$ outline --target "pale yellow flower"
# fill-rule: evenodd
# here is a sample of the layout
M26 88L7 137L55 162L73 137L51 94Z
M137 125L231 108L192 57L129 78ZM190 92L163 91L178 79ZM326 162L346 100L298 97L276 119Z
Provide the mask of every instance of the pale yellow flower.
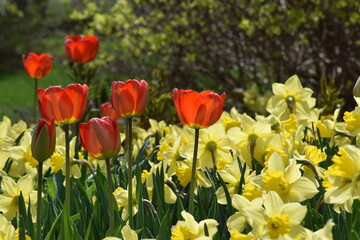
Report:
M5 115L2 122L0 122L0 149L6 149L14 145L15 143L15 139L14 139L9 136L11 125L11 121Z
M329 219L325 225L324 228L317 230L319 231L314 232L310 231L311 230L306 229L307 233L306 239L309 240L333 240L332 229L335 224L332 219Z
M261 165L264 165L264 158L266 147L265 143L267 138L271 135L271 125L266 119L257 121L246 115L243 115L240 117L241 121L241 127L236 127L229 129L227 133L229 138L237 149L239 150L241 158L246 162L248 167L252 169L252 157L256 159Z
M333 163L328 169L325 173L327 180L331 185L328 184L328 188L325 194L324 198L326 203L336 204L335 209L338 212L340 207L351 213L352 200L360 198L360 149L355 146L351 145L347 145L340 148L337 155L332 158Z
M217 231L217 227L218 223L213 219L208 219L200 221L202 222L197 223L192 215L186 212L187 211L182 211L181 214L184 219L184 221L178 221L176 225L172 228L172 231L171 240L211 240L214 235L215 235ZM205 223L208 230L208 236L205 235L205 230L204 232L205 225Z
M57 135L57 142L54 153L53 154L50 158L49 160L51 167L52 171L55 173L62 169L62 173L65 174L65 169L66 165L65 158L66 155L65 140L64 132L59 132L59 135ZM82 177L81 176L81 171L77 163L76 163L72 161L75 155L75 151L76 137L73 137L70 141L69 145L70 167L70 173L73 177L78 178Z
M266 91L264 94L260 93L258 86L254 83L253 83L250 88L244 91L243 94L243 99L246 106L247 107L254 112L262 114L266 114L266 109L265 107L272 94L270 91Z
M226 162L229 164L232 162L232 157L230 153L231 146L231 142L227 136L225 131L225 127L219 122L211 126L200 130L199 142L198 149L198 159L201 171L206 171L206 168L211 170L217 168L217 166L221 161ZM193 144L190 144L188 149L193 149Z
M304 227L300 225L307 212L307 208L298 203L284 203L276 192L270 191L263 197L264 207L258 206L252 206L243 208L243 212L248 222L252 227L252 234L259 238L282 239L294 239L297 237L306 237L306 232Z
M36 213L37 191L33 191L33 179L31 175L25 175L19 179L17 183L10 177L4 176L1 182L1 188L3 192L0 196L0 211L2 211L4 216L9 220L12 220L18 213L19 207L18 202L18 198L21 192L24 199L26 210L30 203L30 207L33 219L34 221L36 218Z
M164 168L168 168L167 175L171 176L175 174L177 163L182 161L188 158L191 153L186 151L186 147L190 143L184 144L185 141L190 141L185 138L195 137L191 134L189 134L189 130L187 128L183 129L180 129L176 127L170 126L171 132L160 140L160 145L159 150L157 154L158 160L162 161L164 165L163 166Z
M187 186L191 179L191 174L192 158L190 159L179 162L177 167L176 170L176 175L180 183L183 187ZM203 171L201 171L197 166L195 178L196 179L195 186L195 194L197 194L197 186L201 186L206 188L211 187L211 183L209 179L208 179Z
M159 122L153 119L149 119L150 127L147 131L147 132L149 135L153 135L157 133L159 134L159 137L161 137L165 136L170 133L170 129L167 125L165 121L159 121Z
M310 115L310 110L314 107L316 102L315 98L312 98L311 96L313 92L310 88L303 88L299 79L297 75L295 75L286 80L285 84L275 83L272 86L272 90L274 94L269 100L266 107L267 111L278 117L281 120L288 119L290 114L294 113L299 120L306 120Z
M9 173L12 175L16 176L20 176L24 174L25 172L30 173L34 176L36 175L36 168L38 164L37 160L32 156L31 147L31 138L32 138L29 132L25 132L18 146L15 146L8 149L11 153L10 158L14 160Z
M217 171L226 185L226 187L231 197L235 194L239 192L239 187L241 176L240 167L239 169L238 163L237 161L233 161L231 165L228 165L222 170ZM226 196L225 193L224 189L221 185L215 193L217 198L217 202L220 204L227 204ZM249 174L249 170L246 170L244 176L244 182L249 182L249 180L253 175L254 177L255 171L250 177Z
M251 179L254 184L258 186L266 192L270 191L274 191L278 193L278 194L284 202L300 202L312 198L318 191L314 183L307 178L302 176L299 168L296 163L294 159L289 159L289 165L285 168L282 158L275 151L269 161L268 169L264 170L262 174L254 177Z
M354 111L350 112L345 112L343 117L345 125L346 130L348 131L351 136L356 136L360 134L360 107L356 107Z
M153 181L154 177L154 175L159 174L160 174L160 171L164 171L163 172L164 179L169 179L170 177L166 172L167 168L166 170L161 162L155 165L150 162L149 163L151 166L150 172L143 172L142 177L144 177L144 181L146 181L146 186L150 202L151 201L152 201L154 185ZM176 195L167 184L164 183L164 198L165 202L169 204L173 204L175 203L177 198Z
M246 219L243 212L243 209L252 206L261 207L263 203L263 199L260 197L261 198L256 198L251 201L250 201L245 197L238 194L236 194L232 196L232 205L237 211L237 212L230 216L227 221L227 226L229 231L236 230L240 232L241 232L245 229L246 225Z
M255 236L243 234L238 231L235 229L234 229L230 231L230 239L228 240L251 240L255 239Z
M123 188L119 187L113 193L119 209L119 211L122 210L122 214L121 217L122 219L126 219L127 218L129 213L128 198L128 190ZM138 210L138 206L136 202L136 178L134 177L132 181L133 186L132 191L133 207L132 205L133 211L133 215L135 215L136 214Z
M15 229L14 227L8 219L6 219L6 217L1 214L0 215L0 240L11 240L15 239Z

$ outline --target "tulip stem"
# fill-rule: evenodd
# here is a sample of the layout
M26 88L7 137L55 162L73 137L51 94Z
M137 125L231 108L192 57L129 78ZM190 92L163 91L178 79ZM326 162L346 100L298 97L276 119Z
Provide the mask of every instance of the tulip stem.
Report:
M67 216L66 217L70 218L70 187L71 189L70 180L70 145L69 126L67 123L65 126L64 124L65 136L65 140L66 156L66 160L65 179L65 212Z
M38 79L36 78L33 80L35 81L34 86L34 96L33 111L33 121L36 125L37 115L37 95L38 83Z
M39 162L38 165L38 180L37 199L37 211L36 230L36 238L37 240L41 240L41 221L42 203L42 178L43 166L43 162Z
M129 224L130 228L133 228L133 210L132 205L133 207L132 192L132 145L132 118L130 117L131 118L126 118L126 139L127 143L128 159L128 202L129 220Z
M110 226L109 230L110 236L114 236L114 213L113 194L113 185L111 171L111 167L109 158L108 158L104 161L106 161L107 177L108 185L108 194L109 214Z
M194 203L194 192L196 177L197 159L198 144L199 140L199 135L200 129L195 129L195 138L194 149L192 166L191 179L190 184L189 203L189 212L192 216L193 215Z

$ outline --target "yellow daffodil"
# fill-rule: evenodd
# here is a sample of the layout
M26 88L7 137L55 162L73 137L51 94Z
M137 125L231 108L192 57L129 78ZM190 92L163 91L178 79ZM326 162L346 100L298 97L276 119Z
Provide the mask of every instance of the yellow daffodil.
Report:
M272 94L270 91L267 91L263 94L260 93L258 86L254 83L253 83L250 88L243 92L243 99L246 106L248 108L254 112L262 114L266 114L266 109L265 107Z
M25 172L33 175L34 176L37 174L36 167L38 164L37 160L32 156L31 147L31 137L30 132L26 131L20 141L18 146L14 146L8 149L11 153L10 158L14 160L12 165L10 169L10 174L16 176L20 176L24 174Z
M335 224L332 220L331 218L330 220L328 220L324 227L315 232L309 231L311 230L306 229L307 233L306 240L333 240L332 229Z
M31 175L25 175L18 180L17 183L10 177L4 176L1 182L1 188L3 192L0 196L0 211L2 211L4 216L9 220L12 220L18 213L19 206L18 203L18 198L21 192L23 196L26 208L27 209L30 203L30 207L34 221L36 218L36 212L37 192L33 190L33 179Z
M310 88L303 88L299 79L297 75L295 75L286 80L285 84L275 83L272 86L272 90L274 94L269 100L266 107L267 111L278 117L281 120L288 119L290 114L294 113L299 120L306 120L310 115L310 110L314 107L316 102L315 98L312 98L311 96L313 92Z
M57 141L56 139L57 144L55 148L55 150L52 156L51 156L49 160L51 167L52 171L55 173L62 169L62 173L65 174L65 139L64 132L57 132ZM81 177L81 173L80 169L78 165L72 161L71 161L70 170L71 175L76 178L80 178ZM72 160L73 159L75 155L75 151L76 137L73 137L70 141L70 159Z
M3 169L11 154L12 153L8 150L2 149L4 150L0 150L0 169Z
M299 168L296 163L294 159L289 159L289 165L285 168L282 158L275 151L269 160L268 169L264 170L262 174L252 178L253 183L258 186L266 192L270 191L274 191L278 193L278 194L284 202L296 202L303 201L307 199L312 198L318 191L314 183L307 178L302 176Z
M326 203L336 204L335 210L339 212L339 207L344 209L349 212L351 211L352 200L360 198L360 149L355 146L351 145L347 145L340 148L337 155L332 158L333 163L328 169L325 173L326 178L329 183L328 188L325 194L324 198Z
M11 124L10 120L6 117L4 115L2 123L1 121L0 124L0 149L6 149L14 145L15 143L15 139L11 138L9 135Z
M222 179L226 184L226 187L230 195L231 196L238 192L239 191L241 175L240 169L237 161L233 161L231 165L226 165L224 169L223 170L219 170L218 172ZM223 187L222 186L217 189L216 193L217 201L220 204L227 204L227 202L225 192ZM244 175L244 178L245 182L249 182L249 180L253 175L254 177L255 171L250 177L249 174L249 170L247 170Z
M345 112L343 117L345 125L346 130L348 131L351 136L356 136L360 134L360 107L356 107L354 111L350 112Z
M263 199L261 197L253 199L254 200L250 201L245 197L238 194L236 194L232 196L232 205L237 211L237 212L229 217L227 221L227 226L229 231L236 230L240 232L241 232L245 229L246 225L246 219L243 213L243 209L252 206L261 207L263 203Z
M241 123L241 119L240 119L242 115L238 111L235 107L232 107L230 111L231 112L228 112L224 111L220 119L220 122L224 125L226 132L233 127L240 127Z
M15 239L15 229L14 227L8 219L1 214L0 215L0 240L11 240Z
M243 234L238 231L235 229L234 229L230 231L230 239L228 240L254 240L255 238L255 236Z
M180 183L183 187L187 186L191 179L191 170L192 158L179 162L176 171L176 175ZM207 187L211 187L211 185L210 180L206 177L205 173L198 168L197 167L196 173L195 192L196 194L197 192L197 186Z
M159 122L153 119L149 119L150 127L147 131L147 132L149 135L153 135L157 133L159 134L159 137L161 137L165 136L170 133L170 129L167 125L165 121L159 121Z
M171 240L211 240L214 235L215 235L217 231L217 227L218 223L213 219L208 219L200 221L202 222L197 223L192 215L186 212L187 211L182 211L181 214L184 219L184 221L178 221L176 225L172 228ZM208 236L205 235L205 224L208 230Z
M276 192L270 191L263 197L264 207L258 206L252 206L244 208L243 209L244 214L248 222L252 227L252 234L259 238L282 239L294 239L297 237L306 237L306 232L304 227L300 225L307 212L307 208L298 203L284 203Z
M128 203L128 190L118 187L113 193L114 196L118 206L119 211L122 210L122 216L121 214L122 219L126 219L128 216L129 211L128 208L129 208ZM133 210L134 211L132 211L135 216L136 212L137 214L138 208L136 201L136 187L134 187L132 188L133 202L133 207L132 205ZM132 181L133 181L133 186L136 186L136 178L134 177Z
M176 129L178 128L175 128L171 127L172 131L165 137L160 140L160 144L159 151L157 154L158 160L162 161L164 165L162 166L165 168L169 167L167 173L170 177L174 174L175 174L177 163L182 161L188 158L188 154L189 154L185 149L185 147L183 143L184 141L184 137L189 136L185 134L183 137ZM182 131L183 130L178 129L181 133ZM185 132L187 132L186 129Z
M223 168L226 163L230 165L232 161L232 157L230 153L231 146L231 142L228 138L225 131L225 127L219 122L207 128L200 130L199 145L198 149L199 157L198 159L201 170L205 172L206 168L210 169L217 169L218 165ZM193 145L189 145L189 149L193 149Z
M266 139L271 135L271 127L270 123L265 120L256 121L247 115L240 116L241 122L241 127L236 127L229 129L227 133L229 138L237 149L241 152L241 158L246 161L248 167L252 168L252 158L255 158L262 166L264 163L264 157L266 148L265 143Z
M144 181L146 181L146 185L149 198L150 202L152 200L153 194L154 185L153 183L154 175L159 174L162 170L164 175L164 179L168 179L171 177L166 173L167 169L165 168L161 162L157 164L153 164L149 162L151 166L150 172L143 172L142 177L144 177ZM168 185L164 183L164 199L166 203L170 204L174 204L176 201L176 194L172 191Z

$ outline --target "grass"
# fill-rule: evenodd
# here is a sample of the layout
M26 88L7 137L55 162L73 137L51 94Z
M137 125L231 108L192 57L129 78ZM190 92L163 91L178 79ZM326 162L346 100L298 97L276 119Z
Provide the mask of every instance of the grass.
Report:
M3 116L7 116L14 122L21 120L28 122L32 122L32 113L34 93L34 80L28 77L25 71L16 71L18 72L4 73L0 73L0 122ZM42 79L39 79L39 88L46 88L53 85L60 85L65 86L72 82L66 75L70 70L63 71L63 68L55 67L50 74Z

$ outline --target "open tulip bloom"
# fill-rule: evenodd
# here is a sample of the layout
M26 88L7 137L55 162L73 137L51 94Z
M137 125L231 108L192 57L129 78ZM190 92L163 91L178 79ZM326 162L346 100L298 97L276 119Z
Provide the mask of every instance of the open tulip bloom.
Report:
M56 125L62 125L74 123L79 121L83 116L85 112L87 100L88 92L88 86L79 84L71 84L63 88L56 86L52 86L46 89L38 88L38 93L40 105L40 110L44 117L48 119L54 119Z
M65 39L65 50L67 55L73 62L80 63L86 63L92 61L96 56L98 51L99 45L99 41L97 37L93 35L87 35L83 37L78 35L75 35L71 36L66 36Z
M128 118L138 116L145 112L148 96L148 83L144 80L139 81L134 79L131 79L124 82L118 81L114 81L112 84L112 91L111 102L113 107L117 114L123 117Z
M30 52L27 56L23 55L22 58L23 63L25 70L29 77L34 78L35 82L34 87L34 92L33 113L33 120L35 124L37 117L37 97L38 79L45 77L51 71L52 67L52 57L46 54L42 54L38 55L34 52Z
M179 118L182 123L186 126L193 128L198 129L210 126L219 120L223 110L223 105L226 98L226 93L219 95L212 91L204 91L200 93L192 90L186 90L174 88L173 93L173 99L176 111Z
M223 105L226 98L226 94L219 95L212 91L204 91L200 93L192 90L178 90L176 87L173 91L173 99L176 111L178 116L180 120L184 125L195 129L195 137L194 150L192 163L189 200L189 213L193 215L194 201L194 194L196 177L197 156L199 137L199 132L201 128L208 127L212 125L218 121L222 113L223 109Z
M32 78L36 78L39 79L45 77L51 71L52 67L52 57L46 54L42 54L38 55L34 52L30 52L27 56L24 55L22 56L23 64L27 74Z

